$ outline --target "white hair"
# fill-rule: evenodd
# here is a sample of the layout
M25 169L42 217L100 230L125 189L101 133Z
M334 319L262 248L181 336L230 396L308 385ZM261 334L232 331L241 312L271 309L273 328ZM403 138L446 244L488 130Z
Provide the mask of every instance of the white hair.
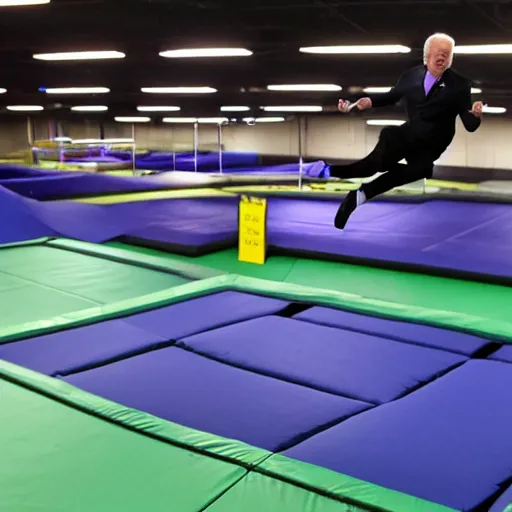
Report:
M435 33L427 38L424 44L423 55L423 60L424 64L427 64L428 56L430 52L430 48L432 43L436 40L442 40L447 42L451 45L452 49L450 56L449 62L449 66L451 66L453 61L453 50L455 46L455 40L450 36L446 34L442 33Z

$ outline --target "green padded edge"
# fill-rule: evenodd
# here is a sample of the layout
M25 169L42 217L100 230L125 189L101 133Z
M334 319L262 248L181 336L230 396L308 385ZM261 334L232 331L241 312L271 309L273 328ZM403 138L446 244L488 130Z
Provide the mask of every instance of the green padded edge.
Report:
M420 324L468 333L474 335L497 339L505 342L512 343L512 323L488 319L467 314L433 309L365 297L354 294L305 286L297 284L263 280L231 274L232 280L231 290L256 294L292 301L302 302L360 313L387 319Z
M177 446L219 458L235 463L248 468L253 467L270 456L271 452L244 443L186 427L151 415L147 413L126 407L75 387L62 380L56 379L5 361L0 360L0 378L87 413L116 424Z
M24 338L47 334L65 329L77 327L103 321L122 317L192 299L231 289L232 275L222 275L216 277L195 281L149 294L113 303L101 305L44 320L21 324L0 330L0 344Z
M182 426L137 410L129 408L77 388L61 380L50 377L5 361L0 360L0 378L57 401L85 413L172 445L232 463L305 489L317 494L321 494L343 502L354 504L373 511L398 512L448 512L453 510L392 490L388 489L319 467L295 460L234 440Z
M256 470L275 478L279 478L292 483L298 484L315 492L321 491L327 496L374 511L397 512L456 512L456 509L437 504L409 495L354 478L350 476L338 473L328 469L289 458L280 454L276 454L266 459L259 464Z
M27 337L49 333L61 329L80 326L96 322L120 317L223 291L236 291L335 308L395 320L432 326L453 330L512 343L512 323L500 321L454 312L437 310L368 298L353 294L336 291L246 277L235 274L227 274L193 282L132 299L99 306L49 319L10 327L0 331L0 343Z
M153 255L138 253L124 249L111 247L103 245L68 239L50 239L44 244L47 246L79 253L90 256L106 259L117 262L178 275L191 279L206 279L224 274L224 272L216 269L178 261L170 263L167 258Z
M27 240L29 241L14 242L12 243L0 244L0 249L9 249L16 248L33 246L38 245L42 245L54 239L50 237L42 237L42 238Z

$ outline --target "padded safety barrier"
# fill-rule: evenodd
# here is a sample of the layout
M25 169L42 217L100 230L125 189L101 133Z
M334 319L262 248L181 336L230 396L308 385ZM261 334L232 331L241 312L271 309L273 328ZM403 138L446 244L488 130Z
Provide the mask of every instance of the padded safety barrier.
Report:
M26 337L45 334L66 328L70 328L128 315L223 291L235 291L277 298L281 300L301 302L337 308L378 317L444 328L450 330L463 332L512 344L512 324L508 322L485 318L467 314L443 311L365 298L358 295L285 283L273 282L231 274L214 277L188 283L172 289L168 289L135 298L54 317L46 319L44 323L30 322L20 325L6 327L0 330L0 343Z

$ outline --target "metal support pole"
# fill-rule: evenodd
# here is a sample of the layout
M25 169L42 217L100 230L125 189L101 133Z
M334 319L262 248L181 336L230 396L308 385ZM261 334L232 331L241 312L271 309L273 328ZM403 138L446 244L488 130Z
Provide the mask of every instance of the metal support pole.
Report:
M194 124L194 171L197 172L198 168L198 124L197 120Z
M34 142L35 138L34 127L31 117L27 115L27 138L30 150L32 164L37 166L38 160L37 148L34 147Z
M222 148L222 142L223 144L222 137L222 123L218 123L218 142L219 162L219 171L222 175L223 171L223 167Z
M303 184L303 158L302 135L302 118L299 114L298 119L298 141L299 163L299 179L298 186L299 190L302 190Z
M136 137L135 128L135 123L132 123L132 170L134 177L136 174L136 146L135 135Z

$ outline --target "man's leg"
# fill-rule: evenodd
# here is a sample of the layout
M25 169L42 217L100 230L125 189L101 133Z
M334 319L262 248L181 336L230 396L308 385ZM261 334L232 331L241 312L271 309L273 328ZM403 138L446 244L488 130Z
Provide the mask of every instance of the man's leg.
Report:
M370 182L362 185L360 190L357 194L349 193L340 207L335 218L334 226L341 230L344 228L348 219L355 209L364 201L369 200L394 188L425 178L431 178L433 170L433 159L426 156L422 158L420 154L416 157L410 158L407 164L396 163L388 166L388 171ZM361 196L365 199L361 202Z
M330 165L330 176L342 179L346 179L370 177L378 172L383 171L385 166L391 163L397 162L403 158L404 154L404 139L403 134L399 127L387 127L382 130L380 134L378 143L372 152L361 160L345 165Z
M378 144L372 152L362 160L346 166L331 166L331 176L335 176L343 178L356 177L368 177L372 176L378 172L384 172L388 174L389 169L394 169L398 162L404 158L406 151L406 141L404 132L397 127L388 127L381 132ZM369 199L365 190L365 185L362 185L359 190L349 192L340 207L336 215L334 224L339 229L343 229L349 217L355 209Z
M369 200L393 189L425 178L431 178L433 171L433 162L429 159L421 160L416 159L405 164L398 163L391 167L386 173L379 176L371 182L367 183L362 186L367 200Z

